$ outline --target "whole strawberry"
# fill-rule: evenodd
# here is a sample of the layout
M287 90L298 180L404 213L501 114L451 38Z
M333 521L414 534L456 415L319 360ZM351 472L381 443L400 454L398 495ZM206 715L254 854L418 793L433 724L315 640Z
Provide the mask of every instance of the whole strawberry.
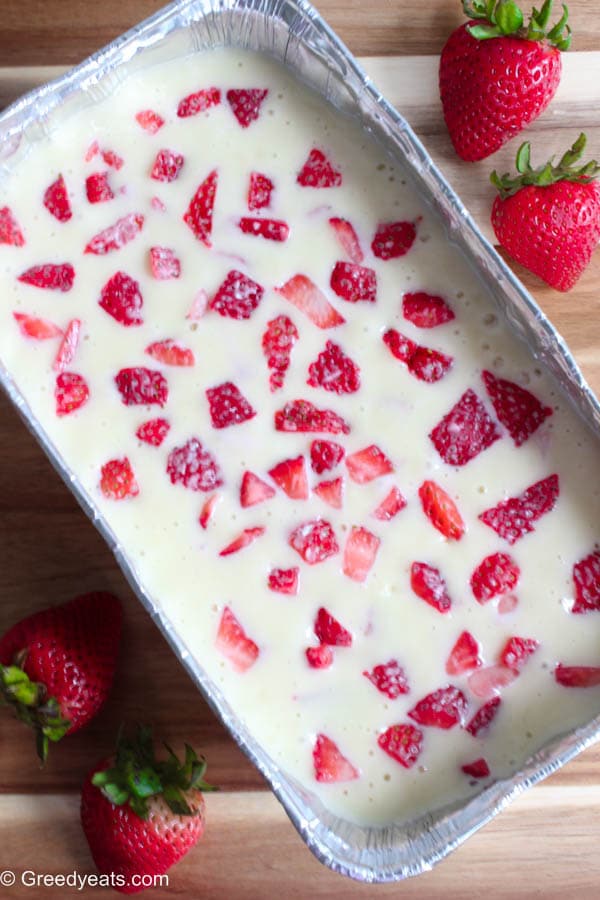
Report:
M124 893L135 893L149 886L150 880L143 877L162 875L194 846L203 834L205 822L205 804L201 791L214 789L202 780L207 765L188 744L185 748L185 759L183 764L166 744L167 759L157 761L151 729L139 726L136 736L131 740L120 734L114 760L104 760L91 771L83 786L81 800L81 822L94 860L101 874L114 873L113 887Z
M534 8L528 27L523 26L523 14L513 0L463 0L464 12L472 19L453 32L442 50L439 73L439 87L445 120L456 151L466 161L480 160L492 154L541 114L550 102L558 87L562 67L560 51L568 49L571 41L567 6L559 22L548 31L553 0L546 0L538 13Z
M512 180L508 174L501 177L494 171L490 179L500 192L493 205L491 220L498 241L511 257L559 291L568 291L573 287L590 261L591 256L600 239L600 185L594 179L600 169L595 160L578 166L586 144L586 137L582 133L571 149L565 153L556 166L552 160L536 170L530 166L530 143L523 144L517 153L517 169L520 175Z
M93 718L105 702L112 684L120 641L122 614L120 601L110 593L98 592L80 596L65 604L38 612L14 625L0 640L0 700L13 707L16 716L34 729L39 757L44 762L47 756L49 741L58 741L65 735L81 729Z

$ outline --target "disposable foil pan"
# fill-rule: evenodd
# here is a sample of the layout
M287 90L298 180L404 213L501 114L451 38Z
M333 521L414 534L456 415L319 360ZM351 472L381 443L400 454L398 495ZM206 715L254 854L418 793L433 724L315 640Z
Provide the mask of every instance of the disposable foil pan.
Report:
M365 131L405 168L417 191L444 223L449 240L463 253L519 339L526 342L535 357L549 372L574 408L600 438L600 407L561 337L485 238L401 115L383 98L339 39L306 0L177 0L57 80L25 96L0 115L0 197L3 178L25 157L30 146L69 116L107 96L128 75L155 63L224 45L265 52L283 63L293 74L343 112L359 119ZM253 738L186 647L185 642L136 579L132 565L111 530L37 422L0 359L0 382L57 470L111 548L128 581L219 718L267 780L308 847L326 866L364 882L396 881L428 870L507 805L515 796L553 772L600 737L600 716L585 726L556 738L538 751L513 777L495 782L468 802L458 802L408 823L379 827L362 827L331 814L314 795L285 774Z

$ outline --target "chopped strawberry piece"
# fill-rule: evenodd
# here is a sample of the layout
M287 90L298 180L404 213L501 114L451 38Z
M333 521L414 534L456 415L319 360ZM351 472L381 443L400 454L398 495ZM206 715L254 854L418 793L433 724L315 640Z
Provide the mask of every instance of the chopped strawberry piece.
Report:
M82 376L76 373L68 372L63 372L57 375L55 391L56 409L57 416L62 416L70 414L84 405L87 401L89 397L89 389L85 380Z
M492 722L497 714L502 701L500 697L495 696L482 705L477 711L465 728L472 736L477 737L482 732L486 732Z
M118 322L126 327L143 325L141 313L143 301L138 282L125 273L120 271L113 275L102 289L99 305Z
M360 371L358 366L345 354L340 346L328 340L323 351L319 355L317 359L309 367L309 377L306 383L314 387L321 387L325 390L339 394L346 393L354 393L360 389Z
M446 613L450 610L452 603L448 593L446 583L438 569L421 562L413 562L411 566L411 588L416 595L442 614Z
M89 147L84 156L85 163L91 161L99 152L99 148L98 141L94 140Z
M213 513L215 507L219 499L219 495L215 493L208 498L204 503L200 512L199 519L199 523L202 529L206 530Z
M297 176L297 183L304 187L317 188L326 188L337 187L342 184L342 175L339 169L336 168L322 151L314 147L310 152L308 157Z
M207 389L206 394L209 404L209 409L212 422L214 428L220 429L243 423L255 416L256 412L239 390L232 382L226 382L216 387Z
M374 517L382 521L388 521L395 517L408 503L398 488L395 485L389 492L383 500L373 512Z
M151 247L149 252L150 254L150 263L152 275L156 280L166 280L180 277L181 271L181 264L179 259L175 254L174 250L164 247Z
M436 529L447 538L453 540L460 540L465 532L465 525L456 505L447 493L435 481L427 480L419 488L419 495L424 513Z
M316 440L311 443L310 451L311 465L314 472L318 474L328 471L336 467L344 457L345 452L343 447L336 442L324 440Z
M343 478L336 478L336 479L321 482L314 487L314 493L318 495L323 501L333 508L337 509L341 509L343 504Z
M395 699L399 696L410 692L408 680L404 670L395 659L391 659L387 663L374 666L371 672L367 671L363 671L363 675L367 677L376 688L391 699Z
M468 389L454 406L431 432L429 436L442 459L449 465L463 466L501 437L496 425L487 412L482 402L472 390Z
M414 342L394 329L389 329L383 336L383 340L395 357L407 365L408 370L414 377L427 383L435 383L445 376L453 364L453 358L437 350L418 345Z
M288 595L297 595L299 583L299 570L297 566L285 569L281 568L273 568L269 574L268 583L269 590Z
M188 95L179 102L177 110L177 116L181 118L190 117L206 111L212 107L220 104L221 100L221 93L219 89L215 87L211 87Z
M166 379L161 372L143 367L131 367L121 369L115 377L115 383L120 393L123 404L127 406L136 405L149 405L156 404L162 407L167 402L168 394L168 387Z
M329 738L323 734L318 733L313 750L313 761L316 781L324 783L334 783L354 780L360 777L359 772L340 751L337 745Z
M576 614L585 613L592 610L600 610L600 548L596 548L593 552L582 559L573 566L573 579L575 587L575 600L571 611Z
M554 671L555 679L557 683L570 688L583 688L592 687L600 685L600 667L590 666L566 666L559 662Z
M364 256L358 237L354 228L348 220L336 217L332 217L328 220L335 233L340 246L352 262L358 264L362 263Z
M314 624L314 632L317 638L321 643L332 646L339 646L348 647L352 645L352 636L350 632L339 623L325 608L321 607L318 611Z
M220 551L219 556L227 556L238 552L251 544L264 534L266 529L260 525L259 527L247 528L242 531L233 541Z
M374 564L380 543L380 539L364 527L353 526L345 546L343 560L343 573L357 582L364 582Z
M363 484L368 483L375 479L391 473L395 470L393 464L378 446L373 444L354 453L346 457L346 465L351 479L358 484Z
M501 615L509 614L517 608L519 602L517 596L511 593L502 595L500 598L497 605L497 612Z
M195 365L195 360L193 352L191 349L183 347L172 339L166 339L152 343L146 347L145 352L157 361L169 366L180 367L189 367Z
M379 735L377 742L380 748L385 751L388 755L408 770L415 765L422 751L423 733L420 729L410 724L397 724L391 726L384 732Z
M534 525L539 518L553 509L559 496L559 481L558 476L554 474L528 487L521 495L503 500L495 507L485 511L477 517L511 545L530 532L534 531Z
M63 334L62 330L55 324L47 320L31 316L21 313L13 312L13 316L18 324L20 331L25 337L32 338L36 340L44 340L53 338Z
M468 704L465 696L455 685L448 685L431 693L418 702L408 714L413 720L422 725L448 730L461 723L464 719Z
M251 172L247 200L249 210L254 211L270 207L271 201L271 195L274 188L273 182L266 176L257 172Z
M49 212L57 221L64 222L70 220L72 216L72 212L65 182L63 176L59 175L57 179L44 191L43 204Z
M77 319L73 319L69 323L65 332L53 364L53 369L58 372L64 372L70 365L74 359L80 338L81 326L81 321Z
M215 644L217 650L228 659L235 671L242 673L249 669L256 661L260 652L256 643L249 638L238 620L229 607L225 606L220 621Z
M302 558L308 565L314 565L322 562L339 552L339 547L332 526L326 520L318 519L306 522L298 526L290 535L288 543Z
M173 484L181 484L189 490L206 492L211 491L221 486L223 482L218 466L211 454L203 446L197 438L193 437L183 445L174 448L169 455L167 463L167 472Z
M252 472L248 471L243 474L240 490L240 505L245 508L259 504L275 496L275 490Z
M143 228L145 219L143 215L132 213L122 218L93 237L86 246L84 252L96 255L103 255L120 249L135 238Z
M308 499L309 493L308 482L304 458L302 455L294 459L288 459L279 463L268 472L270 476L287 495L292 499L304 500Z
M191 200L188 209L182 218L197 239L208 247L212 247L210 238L212 231L212 223L214 206L218 182L218 175L217 170L213 170L199 186Z
M92 204L104 202L114 199L114 194L108 182L108 172L100 172L92 174L86 178L86 193L88 201Z
M36 265L28 269L18 276L19 281L26 284L43 289L67 292L71 290L74 283L75 271L72 265L68 263L60 264L48 264Z
M442 297L423 292L405 293L402 302L402 309L404 317L418 328L433 328L453 320L456 315Z
M413 356L418 348L417 343L394 329L390 329L383 334L382 339L394 357L404 363L408 365Z
M222 316L238 320L249 318L258 306L264 294L264 288L259 284L237 270L231 270L217 291L210 303L210 308L217 311Z
M474 571L470 581L472 590L475 597L480 604L484 604L495 597L512 591L518 583L520 576L520 569L516 562L508 554L496 553L486 557Z
M262 338L262 344L263 352L267 360L268 367L271 371L269 380L270 390L274 392L283 386L285 374L290 364L291 351L299 336L297 329L293 322L286 315L281 315L269 322Z
M260 114L261 106L268 94L268 89L238 89L227 91L226 98L235 116L242 128L248 128L253 121L257 120Z
M520 446L538 429L545 419L553 413L552 408L545 406L531 393L514 382L498 378L488 371L484 371L482 375L485 386L499 420L508 431L516 446Z
M134 473L129 460L126 456L125 458L111 460L102 466L101 472L100 489L106 498L116 500L121 500L130 497L136 497L139 493L139 488L135 478Z
M496 665L478 669L471 674L468 679L469 688L474 695L482 699L487 700L497 695L504 688L513 682L518 674L502 665Z
M348 302L355 303L361 301L376 302L377 282L376 274L373 269L361 266L354 263L339 261L335 265L330 278L330 284L333 291L340 297Z
M329 646L322 644L317 647L310 647L306 649L305 653L309 666L313 668L320 669L329 668L333 663L334 659L333 652Z
M164 126L165 122L164 118L153 110L147 109L139 112L135 115L136 120L141 127L150 134L155 134Z
M305 275L297 274L280 287L275 288L276 292L282 296L302 312L318 327L322 329L328 329L342 324L346 321L329 302L325 296L313 282Z
M286 241L289 235L289 227L286 222L279 220L254 217L241 217L237 225L243 233L278 242L282 242Z
M177 179L184 163L184 156L169 149L162 149L157 153L150 175L151 178L158 181L169 183Z
M0 244L5 244L19 247L25 245L25 239L21 229L17 221L9 207L4 207L0 209Z
M479 758L471 763L461 765L461 770L466 774L476 779L487 778L490 774L490 770L487 761L483 758Z
M203 317L208 307L208 296L203 289L200 289L195 296L189 311L186 315L186 319L194 321L197 321Z
M536 650L539 646L539 641L532 639L513 636L507 642L500 654L499 659L500 663L518 674L529 658Z
M416 237L416 228L414 223L403 221L388 223L383 223L378 226L371 245L372 251L375 257L384 260L394 259L405 255L411 248Z
M162 445L168 434L171 426L167 420L159 417L148 421L139 426L135 433L138 439L152 446L158 447Z
M457 675L481 666L483 662L480 656L480 647L478 643L471 633L467 631L463 631L455 643L446 662L445 669L448 675Z
M280 431L294 433L298 432L307 433L321 432L335 434L343 433L347 435L350 431L350 427L343 418L331 410L320 410L307 400L296 400L288 403L280 410L276 411L274 418L275 430Z
M117 171L121 169L124 164L123 158L121 157L112 150L108 149L109 150L102 150L101 153L102 158L105 164L113 168Z

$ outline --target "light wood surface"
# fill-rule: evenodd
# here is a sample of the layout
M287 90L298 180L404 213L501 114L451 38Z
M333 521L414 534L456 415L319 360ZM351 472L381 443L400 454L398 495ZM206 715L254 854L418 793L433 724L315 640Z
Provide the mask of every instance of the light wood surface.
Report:
M454 900L485 895L491 900L514 900L521 897L563 900L569 894L591 900L600 895L600 818L600 747L592 748L521 799L432 872L402 885L375 888L351 883L325 870L308 852L258 774L219 725L128 588L104 544L4 398L0 401L0 633L21 616L89 589L113 589L125 602L125 634L117 688L108 707L85 732L62 743L42 773L37 767L28 733L4 713L0 718L0 868L46 872L94 871L77 819L78 790L87 768L109 750L120 721L153 721L158 735L178 746L188 739L209 758L209 778L223 790L208 800L209 827L203 844L172 872L171 887L147 895L157 898L204 896L216 900L267 899L280 890L292 898L382 895L428 900L443 896ZM508 169L517 141L486 162L471 166L455 159L439 113L435 58L450 28L459 23L459 1L321 0L320 9L356 54L374 54L362 62L382 92L405 114L481 226L486 230L491 193L487 181L490 168ZM0 107L158 8L159 2L105 0L100 4L71 0L3 0L0 22ZM600 52L567 55L561 88L551 107L526 134L534 145L535 158L563 147L584 127L590 137L590 150L600 156ZM600 392L600 250L574 292L561 296L518 268L517 272L567 340L593 387ZM584 26L583 12L600 11L600 1L575 0L570 5L574 22L580 26L579 48L600 51L600 15L590 14ZM68 897L77 891L17 886L0 889L0 897ZM411 53L424 54L414 59L393 58Z

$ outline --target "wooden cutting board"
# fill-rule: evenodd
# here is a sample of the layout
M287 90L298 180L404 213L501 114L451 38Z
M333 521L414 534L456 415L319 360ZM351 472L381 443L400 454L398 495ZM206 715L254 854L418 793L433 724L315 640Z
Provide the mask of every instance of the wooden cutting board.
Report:
M83 591L99 588L113 590L125 601L125 636L117 689L108 707L83 734L72 737L53 753L45 771L37 770L28 733L4 714L0 720L0 870L15 869L17 886L0 888L0 897L61 897L74 893L65 888L29 889L18 884L19 873L28 868L50 873L93 872L93 866L78 823L78 790L87 768L108 752L120 721L154 721L157 734L180 748L185 739L206 753L210 763L209 779L222 787L221 793L208 796L209 831L202 845L172 872L171 890L155 889L153 899L202 896L216 900L265 900L278 891L291 898L389 896L429 899L443 896L455 900L486 895L491 900L512 900L523 897L563 900L568 893L579 898L597 898L600 892L600 817L600 747L589 750L542 785L526 794L434 871L400 886L370 887L343 880L318 864L306 849L260 777L217 722L126 585L106 547L3 397L0 405L0 633L20 616ZM362 64L384 95L404 113L486 234L492 193L487 181L490 168L509 169L517 142L481 164L464 164L455 157L441 119L436 85L437 61L434 57L369 57ZM592 151L600 157L600 51L566 56L563 83L550 109L527 132L537 160L566 146L585 127ZM599 253L573 293L563 297L518 268L520 276L568 341L591 384L600 391L600 257ZM0 106L61 70L57 67L0 67Z

